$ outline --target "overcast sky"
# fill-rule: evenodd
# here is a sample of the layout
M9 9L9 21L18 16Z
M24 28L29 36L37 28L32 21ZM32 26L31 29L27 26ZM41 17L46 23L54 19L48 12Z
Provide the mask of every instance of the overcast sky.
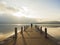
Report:
M60 0L0 0L0 14L9 14L17 16L16 15L20 16L18 15L23 16L29 17L32 18L30 17L35 18L39 18L43 20L53 20L60 21Z

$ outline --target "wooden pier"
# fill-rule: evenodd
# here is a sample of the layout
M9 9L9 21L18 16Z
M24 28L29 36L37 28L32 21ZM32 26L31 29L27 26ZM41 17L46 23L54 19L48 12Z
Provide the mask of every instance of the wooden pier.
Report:
M34 27L30 28L32 27L28 27L25 31L24 30L22 34L20 31L17 35L17 39L11 38L10 41L6 41L8 42L3 45L56 45L56 43L53 43L55 42L48 38L45 38L45 33L42 33ZM15 30L16 30L16 29L15 28Z

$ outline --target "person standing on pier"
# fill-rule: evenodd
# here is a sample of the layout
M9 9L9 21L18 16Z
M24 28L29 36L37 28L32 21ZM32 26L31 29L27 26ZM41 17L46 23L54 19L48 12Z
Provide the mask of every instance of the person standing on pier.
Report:
M31 22L31 27L32 29L33 25Z
M47 28L45 28L45 38L49 38L47 36Z

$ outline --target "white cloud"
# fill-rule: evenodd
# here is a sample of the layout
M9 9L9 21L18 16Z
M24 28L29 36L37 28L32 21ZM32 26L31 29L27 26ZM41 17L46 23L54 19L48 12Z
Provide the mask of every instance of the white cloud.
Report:
M48 18L49 21L52 18L52 19L58 19L59 18L60 21L60 11L58 7L58 5L57 2L50 1L50 2L49 1L42 1L42 0L41 1L40 0L4 0L4 1L1 1L1 3L0 3L0 14L4 12L4 13L12 14L12 13L16 15L18 14L18 15L22 15L22 14L25 15L26 17L32 17L32 18L41 18L41 19ZM16 6L19 7L20 9L17 8L13 6ZM3 2L6 1L6 2ZM55 17L53 18L53 17ZM7 3L6 3L7 2Z
M7 5L7 3L3 1L0 1L0 14L3 13L10 14L15 13L21 10L18 9L20 8L14 7Z

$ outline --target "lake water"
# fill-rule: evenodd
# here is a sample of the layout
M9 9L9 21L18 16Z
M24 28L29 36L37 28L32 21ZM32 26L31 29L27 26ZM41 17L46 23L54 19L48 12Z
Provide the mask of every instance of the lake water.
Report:
M20 26L26 25L30 25L28 24L0 24L0 41L5 39L9 37L14 34L15 27L17 27L19 33L20 29Z
M51 36L57 40L60 40L60 27L47 27L47 33ZM46 31L44 29L46 28L44 27L43 26L43 31Z
M20 31L20 26L23 26L23 25L30 25L30 24L0 24L0 40L3 40L5 37L8 37L11 36L12 34L14 34L14 29L16 27L18 28L18 31ZM36 24L36 25L43 26L43 32L45 27L47 27L48 30L48 34L57 39L57 40L60 40L60 24ZM35 25L35 24L34 25Z

